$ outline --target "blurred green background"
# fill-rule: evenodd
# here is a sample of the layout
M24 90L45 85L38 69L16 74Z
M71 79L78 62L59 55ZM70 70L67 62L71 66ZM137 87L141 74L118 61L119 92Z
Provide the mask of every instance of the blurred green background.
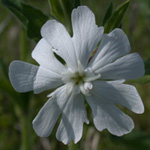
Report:
M29 141L31 142L32 148L30 149L37 150L64 150L69 149L68 146L63 145L61 142L57 141L55 135L57 127L55 129L52 133L49 138L41 138L37 136L34 132L32 128L32 121L40 109L46 101L47 97L48 91L41 94L35 95L32 92L24 94L19 94L14 91L8 81L8 67L10 63L14 60L24 60L33 63L37 64L31 57L31 53L33 49L36 44L33 40L27 38L24 30L19 21L11 14L9 10L0 3L0 150L28 150L21 146L22 141L24 140L22 136L22 132L28 132L30 135ZM131 116L135 123L135 128L130 134L120 137L112 136L109 132L105 130L101 132L97 131L93 125L92 120L90 125L84 125L84 130L82 138L79 143L76 144L73 149L76 150L150 150L150 117L149 119L150 112L150 84L143 84L133 83L136 87L141 96L145 107L145 112L140 115L135 114L125 109L123 110ZM132 52L138 52L143 57L144 61L150 58L150 0L131 0L129 7L122 23L122 27L129 39L131 44ZM115 8L119 5L125 1L123 0L82 0L82 4L87 5L95 13L97 24L101 25L106 11L108 8L111 2L113 2L113 7ZM44 14L49 15L50 9L47 0L26 0L27 3L41 10ZM22 51L26 51L26 56L22 55ZM26 122L23 130L22 126L25 121ZM22 112L25 117L22 119ZM21 106L22 110L18 107Z

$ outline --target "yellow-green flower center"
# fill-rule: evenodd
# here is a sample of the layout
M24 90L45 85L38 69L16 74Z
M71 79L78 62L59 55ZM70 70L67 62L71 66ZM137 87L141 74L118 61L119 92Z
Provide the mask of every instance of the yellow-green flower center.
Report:
M76 85L79 84L80 82L84 82L84 79L86 76L83 72L82 76L79 72L75 72L71 78L69 79L72 80Z

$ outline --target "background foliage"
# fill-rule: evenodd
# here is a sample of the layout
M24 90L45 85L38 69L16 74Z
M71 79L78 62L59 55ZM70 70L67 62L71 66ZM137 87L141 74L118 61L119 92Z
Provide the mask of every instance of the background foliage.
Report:
M0 79L0 150L7 150L13 149L18 150L55 150L53 149L61 150L65 150L69 148L58 141L55 138L56 127L52 134L49 138L39 138L34 132L32 128L32 121L41 107L47 100L46 95L50 92L45 92L41 94L35 95L32 92L24 94L15 93L8 79L8 67L11 61L12 61L17 59L37 64L31 57L31 53L33 49L40 37L39 30L43 23L48 19L54 18L54 14L63 24L65 24L69 32L71 33L70 22L70 13L74 6L79 5L79 0L68 0L68 4L65 0L63 4L58 3L61 1L51 0L15 0L15 2L10 0L2 0L0 4ZM124 17L122 23L116 21L118 26L122 27L129 39L131 44L132 52L139 52L145 62L146 70L146 76L138 80L126 81L135 85L142 98L145 108L145 114L137 115L125 109L123 110L132 117L135 123L135 129L130 134L120 137L113 136L105 130L99 133L94 127L92 122L88 125L84 125L84 132L81 141L71 149L78 150L137 150L150 149L150 121L149 117L150 111L150 47L150 0L132 0ZM117 24L113 24L111 20L107 21L114 7L115 9L126 0L82 0L82 4L87 5L95 13L97 24L101 25L108 21L105 27L105 32L109 32ZM25 143L30 141L30 146L26 147L20 143ZM113 21L118 13L113 15L114 16ZM91 111L89 114L89 118L91 118ZM28 135L30 134L29 138L24 138ZM66 18L62 19L65 14ZM61 8L65 8L66 12ZM10 11L14 11L13 15ZM48 4L51 4L51 9ZM106 28L111 25L111 28ZM59 12L55 10L58 8Z

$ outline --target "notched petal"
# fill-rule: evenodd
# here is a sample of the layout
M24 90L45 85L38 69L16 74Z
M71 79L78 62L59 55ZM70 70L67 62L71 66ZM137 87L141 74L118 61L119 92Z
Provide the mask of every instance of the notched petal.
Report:
M77 62L76 55L73 43L71 38L69 34L65 28L62 24L55 20L48 20L43 26L41 30L41 34L44 39L55 49L57 49L57 51L55 51L60 57L64 59L68 66L72 68L72 67L75 68L77 67Z
M117 104L121 105L127 108L136 113L143 113L144 109L143 104L139 95L135 87L128 85L122 84L122 81L107 81L109 82L101 81L97 81L93 82L93 89L91 90L91 94L88 96L86 96L86 99L91 108L93 113L94 123L97 129L101 131L104 129L108 129L112 134L119 136L121 136L128 133L134 128L134 124L131 118L127 115L122 112L116 105Z
M65 66L60 63L56 58L53 52L53 49L51 45L43 38L38 42L38 43L32 52L32 56L39 64L41 66L45 68L55 72L60 73L64 71L65 71Z
M84 122L88 123L87 117L86 115L86 111L85 109L83 96L80 94L75 95L71 94L73 95L68 98L67 103L64 109L62 114L62 118L57 131L56 135L57 139L61 141L65 144L67 144L72 140L76 143L81 139L83 130L83 124Z
M99 131L101 131L105 129L107 129L110 133L114 135L121 136L130 132L134 128L134 124L131 118L125 114L119 109L111 102L109 103L106 99L106 103L105 100L105 98L101 97L102 96L98 97L91 95L91 98L90 96L86 97L89 104L92 110L93 114L93 118L95 126ZM103 102L100 100L103 99Z
M87 64L89 59L92 52L97 46L97 45L101 39L102 35L103 35L104 29L103 27L98 27L96 24L95 17L92 11L86 6L80 6L72 11L71 19L72 19L73 34L73 38L72 38L76 52L77 58L85 68Z
M41 137L48 137L51 133L61 112L60 108L59 107L57 104L56 99L52 98L50 98L44 105L39 112L35 118L32 123L33 125L33 127L37 135Z
M11 82L12 85L17 92L25 92L32 91L33 89L33 84L35 80L37 74L38 68L39 67L28 63L27 63L20 61L14 61L10 64L9 69L9 78Z
M90 63L90 66L92 66L93 70L96 70L112 62L128 53L130 50L130 44L128 39L126 35L123 31L123 30L117 28L108 34L104 34L102 37L102 39L99 47L96 54L95 55Z

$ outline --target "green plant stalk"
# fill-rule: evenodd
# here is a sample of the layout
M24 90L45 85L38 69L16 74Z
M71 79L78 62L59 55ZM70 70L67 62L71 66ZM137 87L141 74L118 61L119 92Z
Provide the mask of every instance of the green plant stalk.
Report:
M27 37L25 29L22 27L21 30L21 36L20 34L21 38L21 39L20 43L21 41L20 46L21 48L21 52L20 56L22 61L25 61L27 57Z
M74 150L73 146L73 142L71 141L68 146L68 150Z
M73 143L75 142L71 141L68 146L68 150L79 150L80 148L79 143L75 144Z
M20 120L21 125L21 129L22 143L21 150L32 150L31 138L30 129L29 112L28 114L29 110L29 106L25 107L16 107L16 112ZM21 36L20 34L21 38L20 45L21 49L20 54L20 58L22 61L26 61L27 57L27 35L25 30L22 26L21 31ZM22 95L20 101L25 101L24 95Z
M30 124L29 117L29 116L25 114L21 114L20 118L21 124L22 139L22 150L32 150L31 138L30 131L30 126L29 122Z
M32 150L32 144L31 140L32 142L30 131L31 128L30 127L29 114L23 111L24 110L20 107L18 106L20 105L15 105L15 111L17 115L20 120L21 126L21 139L22 141L21 150Z

